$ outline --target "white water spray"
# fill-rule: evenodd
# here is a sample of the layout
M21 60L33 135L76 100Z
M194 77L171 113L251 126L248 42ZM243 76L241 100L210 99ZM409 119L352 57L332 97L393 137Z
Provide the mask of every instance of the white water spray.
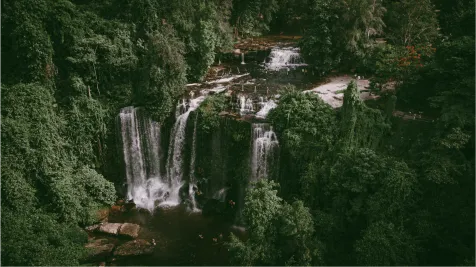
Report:
M186 136L186 125L190 113L198 108L200 103L205 99L205 96L201 96L191 100L187 111L178 117L171 134L167 164L167 175L170 186L170 191L167 192L167 196L164 202L160 203L160 206L175 206L179 204L181 200L180 197L179 192L184 183L183 178L183 160L184 156L183 153Z
M161 181L160 170L160 159L159 155L160 131L160 125L156 122L141 117L138 113L138 109L133 107L127 107L120 110L118 118L121 130L122 147L125 166L125 171L127 182L127 200L133 200L137 207L147 209L151 211L155 208L156 202L161 200L163 195L160 190L167 186Z
M273 163L276 158L279 147L279 143L277 139L276 135L273 131L271 126L266 123L253 123L252 126L253 141L252 150L252 157L251 162L252 166L252 181L256 181L263 178L268 178Z
M271 50L269 63L266 64L267 69L275 71L282 69L287 69L294 68L300 66L306 66L301 57L299 52L299 48L287 47L282 48L274 48Z
M263 107L256 113L256 117L258 118L262 118L262 119L266 118L269 112L273 109L277 107L277 105L274 100L271 99L266 102L263 103Z
M244 95L239 93L238 98L240 109L240 115L243 115L254 111L253 102L251 98L248 98Z

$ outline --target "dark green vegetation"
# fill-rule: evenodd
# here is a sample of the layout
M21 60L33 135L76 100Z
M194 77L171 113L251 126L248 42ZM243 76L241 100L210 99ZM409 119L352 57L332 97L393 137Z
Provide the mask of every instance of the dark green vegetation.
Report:
M77 265L84 255L83 246L88 237L78 228L97 221L97 210L113 203L123 182L118 167L114 120L120 108L128 105L143 106L155 120L162 122L169 116L186 83L201 80L218 54L232 48L233 37L265 34L269 29L278 32L290 23L302 32L301 48L304 56L320 76L334 70L354 70L372 77L372 91L382 96L376 110L361 102L354 83L347 88L343 107L336 111L315 96L292 91L283 94L278 107L268 115L280 139L280 177L275 181L261 181L248 191L242 214L250 236L245 242L233 237L229 244L232 264L269 265L474 265L474 83L474 0L404 0L400 1L350 0L345 1L313 0L216 0L208 1L126 0L93 1L85 0L19 0L2 2L2 162L1 167L2 265ZM216 140L231 140L231 152L242 148L243 154L227 156L239 163L240 169L220 165L219 152L201 160L216 163L196 175L202 185L211 176L232 175L237 182L245 180L250 127L241 122L221 120L217 115L226 103L221 97L213 97L203 103L198 113L203 123L198 126L207 135L198 137L197 150L214 150ZM400 110L423 113L423 120L404 120L391 115L395 107Z
M244 213L251 237L245 243L233 237L229 247L236 264L263 265L474 265L474 167L474 118L475 77L474 52L474 1L341 1L311 0L302 15L304 36L301 42L302 51L307 61L321 76L335 69L346 71L355 68L359 74L372 75L371 90L381 96L376 109L369 107L359 99L356 85L351 83L344 93L344 106L336 112L317 97L293 91L284 93L277 108L267 116L276 128L281 146L279 191L273 191L274 182L260 182L247 194ZM410 120L392 116L394 108L416 114L418 120ZM288 203L294 203L294 215L286 214ZM288 232L289 221L294 221L294 231ZM303 203L306 208L298 208Z

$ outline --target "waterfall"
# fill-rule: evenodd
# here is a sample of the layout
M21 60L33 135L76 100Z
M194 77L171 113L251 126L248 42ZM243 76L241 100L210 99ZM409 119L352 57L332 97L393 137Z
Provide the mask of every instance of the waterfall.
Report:
M183 99L180 101L179 99L177 106L176 105L175 117L177 118L186 111L186 101L187 100Z
M174 206L180 204L180 200L179 189L184 185L183 176L183 161L184 157L183 153L186 136L186 126L190 113L198 108L199 104L205 99L205 96L201 96L191 100L188 110L184 113L178 116L172 131L167 162L167 175L170 186L170 191L167 192L167 197L164 202L159 205Z
M256 113L256 117L259 118L266 118L266 117L271 110L277 107L277 104L271 99L270 101L264 102L262 108Z
M269 63L266 64L267 69L276 71L284 68L287 69L296 67L301 66L306 66L301 57L299 52L299 48L286 47L284 48L274 48L271 50Z
M125 166L125 172L128 186L127 191L127 198L134 201L138 207L153 210L155 206L156 201L161 199L162 195L161 192L166 186L162 181L160 175L160 149L159 145L160 135L160 125L152 120L143 118L137 108L131 107L122 108L117 119L121 129L122 148Z
M256 181L263 178L267 178L271 174L270 172L277 155L277 151L279 147L279 144L276 135L273 131L271 126L267 123L253 123L252 126L253 141L252 148L251 166L252 168L252 181Z
M197 212L201 211L197 208L196 202L195 195L197 188L195 173L196 148L196 136L197 128L198 116L198 112L195 118L193 134L192 149L190 167L189 193L190 202L192 212Z
M240 107L240 114L242 115L254 111L253 102L251 98L248 98L244 95L240 94L239 96L238 94L238 99Z
M242 60L241 64L244 65L245 64L244 57L244 53L241 53L241 58Z

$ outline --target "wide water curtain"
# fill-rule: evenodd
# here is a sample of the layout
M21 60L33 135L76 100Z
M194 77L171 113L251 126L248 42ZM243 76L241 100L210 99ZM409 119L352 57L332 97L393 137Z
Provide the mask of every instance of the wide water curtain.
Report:
M127 198L134 201L138 207L145 208L150 210L154 209L155 202L161 198L161 191L167 190L166 185L162 182L160 172L160 124L142 116L139 108L129 107L121 109L119 116L119 122L121 129L120 135L122 142L122 147L124 163L124 169L127 182Z

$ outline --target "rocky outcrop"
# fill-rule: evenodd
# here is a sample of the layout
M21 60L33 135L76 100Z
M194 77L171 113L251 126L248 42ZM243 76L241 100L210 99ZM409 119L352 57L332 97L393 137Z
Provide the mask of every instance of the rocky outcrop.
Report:
M85 230L89 232L93 232L98 230L101 225L102 224L96 224L94 225L93 225L85 227Z
M103 259L111 254L112 251L114 247L114 244L108 243L110 242L106 239L94 239L85 245L85 247L88 251L88 259L92 260Z
M119 231L119 235L128 237L133 238L137 238L140 230L140 226L136 224L126 223L125 223L120 227Z
M123 244L116 248L114 252L114 256L136 256L143 255L152 254L154 246L149 242L145 240L141 239L137 239L137 240L130 241Z
M128 223L101 223L103 224L98 224L86 227L85 230L89 232L96 232L113 235L131 238L137 238L139 234L140 228L140 226L136 224Z
M99 232L108 234L117 235L118 235L119 231L119 230L122 225L121 223L105 223L101 225L100 226L98 229Z

